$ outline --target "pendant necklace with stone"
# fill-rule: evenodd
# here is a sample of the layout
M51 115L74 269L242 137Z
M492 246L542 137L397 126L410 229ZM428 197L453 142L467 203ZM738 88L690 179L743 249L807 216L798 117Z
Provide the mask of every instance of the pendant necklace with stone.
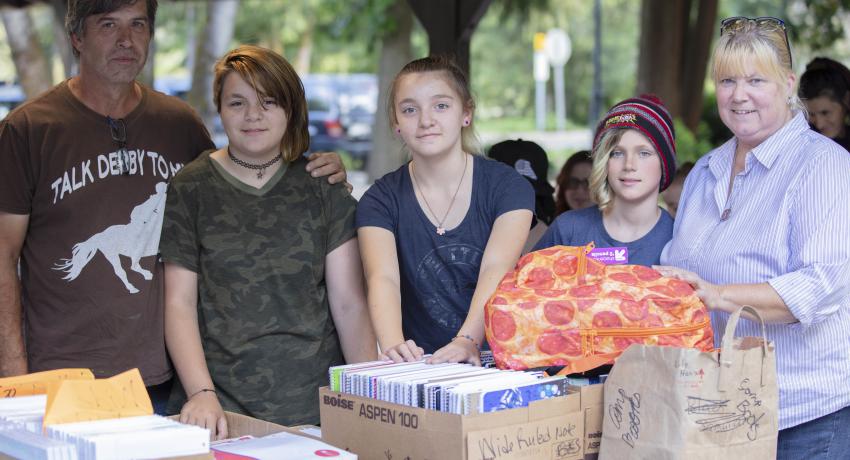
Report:
M464 179L468 163L468 155L464 152L464 157L465 159L463 172L446 211L442 218L443 219L438 219L437 215L430 206L424 194L419 187L418 180L415 173L415 163L411 163L411 172L414 185L430 213L437 222L436 233L441 236L445 234L446 230L444 224L453 206Z

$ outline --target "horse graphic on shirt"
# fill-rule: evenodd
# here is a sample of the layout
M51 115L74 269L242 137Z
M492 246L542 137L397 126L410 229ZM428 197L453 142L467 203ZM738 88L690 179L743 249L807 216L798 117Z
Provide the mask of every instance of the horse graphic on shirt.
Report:
M151 280L154 274L140 266L141 257L153 256L157 255L167 188L165 181L155 185L155 192L144 202L134 208L131 212L129 224L111 226L84 241L73 245L71 259L62 259L60 263L55 264L54 270L60 270L66 273L63 279L69 282L77 278L91 259L100 251L112 266L116 275L132 295L140 290L128 281L126 272L122 266L120 258L121 255L128 257L131 261L130 269L142 275L145 280Z

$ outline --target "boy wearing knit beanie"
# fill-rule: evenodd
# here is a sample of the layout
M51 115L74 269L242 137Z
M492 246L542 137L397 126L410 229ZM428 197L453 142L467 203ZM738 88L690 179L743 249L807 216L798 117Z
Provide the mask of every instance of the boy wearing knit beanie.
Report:
M592 152L593 164L590 180L591 197L597 206L564 213L557 218L534 248L536 250L558 245L579 246L594 242L596 248L590 255L606 263L650 265L658 264L662 249L672 236L673 220L669 213L659 206L659 193L669 186L675 175L676 167L675 135L672 118L660 99L653 95L642 95L616 103L605 115L596 127Z

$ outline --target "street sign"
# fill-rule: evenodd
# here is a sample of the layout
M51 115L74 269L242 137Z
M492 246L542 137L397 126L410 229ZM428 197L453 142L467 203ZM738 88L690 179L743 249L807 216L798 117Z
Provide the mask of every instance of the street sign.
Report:
M543 47L543 51L552 67L557 67L564 66L570 57L571 53L571 41L565 32L561 29L554 28L549 30L546 34Z
M543 53L537 52L534 55L534 77L535 81L540 82L544 82L548 81L550 77L549 64L546 57Z

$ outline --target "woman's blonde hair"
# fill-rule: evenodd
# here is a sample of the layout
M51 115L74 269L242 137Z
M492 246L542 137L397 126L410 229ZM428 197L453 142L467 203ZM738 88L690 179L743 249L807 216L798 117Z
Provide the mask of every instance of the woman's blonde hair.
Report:
M614 128L606 131L602 136L596 145L591 154L593 162L589 179L589 189L591 200L595 202L601 211L605 211L610 208L613 201L613 193L608 182L608 171L607 167L610 154L618 144L625 131L632 128Z
M778 27L770 28L761 27L751 19L734 31L723 33L716 44L712 59L712 78L717 85L722 78L730 76L744 76L748 65L752 64L770 80L780 85L786 91L787 103L790 110L800 110L807 114L805 107L793 87L788 89L786 85L789 76L793 74L791 53L784 30Z
M461 145L464 152L475 154L480 154L482 150L481 144L474 127L474 116L475 104L466 75L452 59L443 55L434 55L412 61L405 65L394 78L390 87L386 110L392 126L398 123L395 104L399 81L407 74L432 72L443 78L446 82L460 97L464 110L469 111L469 124L461 127Z
M258 98L262 100L267 97L273 98L286 113L287 125L281 143L281 151L284 161L291 162L295 160L309 148L310 141L307 106L304 89L301 81L294 69L283 57L271 50L253 45L242 45L224 55L216 64L214 68L213 97L217 110L221 113L221 100L224 81L229 74L236 73L256 91Z

